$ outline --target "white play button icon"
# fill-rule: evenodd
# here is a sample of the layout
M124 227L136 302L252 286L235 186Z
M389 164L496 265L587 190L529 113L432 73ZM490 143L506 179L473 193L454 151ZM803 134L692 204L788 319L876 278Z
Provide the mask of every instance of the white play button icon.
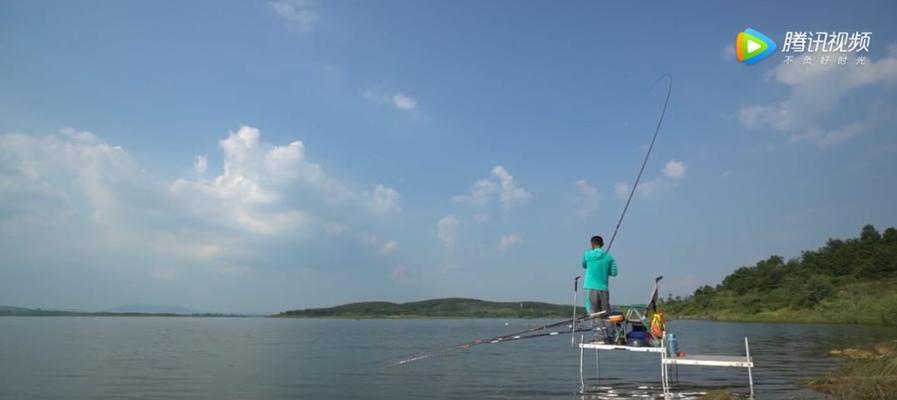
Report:
M761 48L761 44L758 43L752 40L747 40L747 51L748 53L752 53L756 50L760 48Z

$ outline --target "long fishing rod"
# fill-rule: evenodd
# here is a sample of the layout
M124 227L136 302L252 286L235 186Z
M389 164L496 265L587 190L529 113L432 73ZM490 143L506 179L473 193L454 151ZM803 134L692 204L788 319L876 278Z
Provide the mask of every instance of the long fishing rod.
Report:
M665 74L659 79L668 78L668 86L664 104L658 120L655 129L651 142L643 160L633 186L630 191L623 209L605 251L609 252L613 244L630 205L635 192L638 187L641 178L646 167L646 165L654 146L657 138L666 112L668 107L672 89L672 76L669 74ZM574 279L574 298L573 305L575 318L575 313L578 294L578 281L583 275L577 275ZM571 347L575 342L575 332L571 331Z
M668 86L665 101L659 118L657 122L653 136L638 173L634 184L631 189L626 202L606 250L609 251L613 244L623 220L630 205L632 199L645 169L648 160L652 151L660 130L666 111L668 107L672 89L672 78L670 74L665 74L659 79L668 78Z
M494 344L530 338L559 335L561 331L535 334L532 333L570 324L573 329L577 331L585 331L576 327L583 322L602 316L604 311L596 313L590 314L577 318L529 328L521 331L489 338L475 340L457 344L443 348L418 353L410 357L390 364L394 366L402 365L441 354L445 354L454 351L468 349L477 345Z

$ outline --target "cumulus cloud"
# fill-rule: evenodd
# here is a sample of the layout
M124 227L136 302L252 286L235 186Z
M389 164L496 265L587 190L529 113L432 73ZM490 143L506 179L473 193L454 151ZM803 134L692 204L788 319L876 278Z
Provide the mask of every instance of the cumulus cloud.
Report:
M293 228L303 220L304 211L284 205L287 188L297 180L313 183L325 181L319 165L307 162L303 142L295 141L285 146L274 146L261 142L259 129L243 126L218 143L224 154L224 173L212 179L189 180L180 178L169 187L175 195L180 195L191 204L194 211L207 217L223 220L256 233L277 234Z
M450 214L441 218L437 223L437 237L446 249L451 250L455 248L457 230L460 224L458 219L454 215Z
M388 92L381 89L369 89L364 92L365 98L378 104L385 105L390 105L401 111L413 111L417 109L418 102L415 98L401 92Z
M272 145L261 141L259 129L242 125L238 130L219 142L224 158L223 174L210 179L200 178L195 180L177 179L170 187L171 192L182 199L196 215L216 220L257 233L270 234L279 234L296 229L303 225L318 224L320 220L338 217L338 213L330 210L341 208L357 209L364 208L378 212L394 212L399 210L398 202L401 196L396 190L378 183L372 191L354 191L344 184L327 176L320 165L309 161L306 156L304 144L298 140L282 146ZM316 209L315 213L306 212L308 208Z
M318 18L318 14L312 9L310 1L304 0L278 0L267 3L287 25L288 29L296 31L301 31L306 32L312 30L314 24Z
M845 96L862 88L875 85L886 85L891 86L897 83L897 56L892 51L888 56L875 61L870 60L864 65L856 65L853 55L847 65L837 65L837 55L833 55L830 63L823 65L817 61L809 65L804 65L797 58L793 64L782 63L772 70L769 75L777 82L790 88L790 95L787 99L771 103L746 106L740 109L739 119L743 126L750 128L759 128L768 127L789 137L790 141L808 141L822 147L832 146L850 139L868 131L871 126L868 122L856 121L838 122L829 117Z
M502 235L499 239L498 248L502 251L506 250L518 244L522 243L522 238L517 234L508 234Z
M644 179L640 182L636 191L637 194L646 196L659 194L666 191L674 189L685 178L687 167L684 162L676 160L671 160L666 163L659 176L648 179ZM625 199L628 197L631 187L628 183L620 182L614 185L614 191L618 198Z
M513 207L524 203L530 199L532 195L524 189L516 184L514 177L502 166L500 165L493 168L489 177L480 179L471 186L469 194L452 196L454 201L478 206L482 207L488 205L493 199L497 199L505 209L509 209Z
M392 101L395 107L401 110L414 110L417 106L417 101L413 98L406 95L402 93L397 93L392 96Z
M399 193L380 184L369 191L355 190L324 173L321 166L308 160L301 140L278 146L263 142L256 128L243 126L219 142L224 167L212 177L198 176L167 181L151 176L126 149L106 143L91 133L69 129L55 135L0 134L0 253L17 265L48 266L88 265L92 268L124 269L153 278L175 280L200 272L231 275L246 274L264 267L317 268L316 256L334 235L345 235L347 224L365 226L351 233L376 229L378 210L395 208ZM204 156L193 159L194 172L212 173ZM398 242L387 242L376 248L385 253L396 251Z
M369 194L369 207L373 210L379 212L393 212L400 211L399 202L401 195L395 189L387 187L381 184L377 184L372 193Z
M674 179L683 179L685 176L686 168L685 164L681 161L673 160L669 160L665 165L663 172L664 176Z

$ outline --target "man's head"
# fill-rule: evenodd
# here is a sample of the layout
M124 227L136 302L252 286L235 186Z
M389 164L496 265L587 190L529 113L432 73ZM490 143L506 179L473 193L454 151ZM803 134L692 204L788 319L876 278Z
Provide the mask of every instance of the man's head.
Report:
M604 244L604 239L600 236L597 235L592 237L590 241L592 249L601 248L602 248Z

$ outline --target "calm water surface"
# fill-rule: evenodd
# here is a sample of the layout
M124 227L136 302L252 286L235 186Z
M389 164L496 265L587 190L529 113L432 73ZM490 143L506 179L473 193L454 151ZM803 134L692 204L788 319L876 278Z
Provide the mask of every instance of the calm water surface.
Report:
M417 351L515 331L544 321L530 320L336 320L248 318L0 317L0 399L419 399L423 398L554 399L656 397L659 392L659 363L656 355L610 352L601 352L599 381L594 380L594 353L586 352L587 393L579 396L578 352L570 347L569 335L477 347L473 350L435 357L400 367L388 367L389 363ZM897 330L891 328L812 325L723 323L699 321L676 321L671 324L685 353L743 354L743 336L749 336L755 363L754 376L758 399L822 398L799 387L800 380L835 367L838 361L825 356L830 348L850 345L855 336L870 341L896 338ZM747 377L744 369L715 369L680 366L678 394L686 396L722 387L746 394Z

